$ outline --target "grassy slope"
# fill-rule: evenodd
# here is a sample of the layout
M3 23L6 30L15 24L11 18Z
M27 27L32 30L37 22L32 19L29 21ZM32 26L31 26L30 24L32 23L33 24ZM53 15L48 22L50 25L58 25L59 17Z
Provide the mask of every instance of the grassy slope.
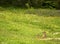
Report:
M0 8L0 44L60 44L60 41L59 40L55 40L47 41L38 40L39 38L35 35L37 35L39 34L41 38L43 33L41 32L46 31L47 35L47 37L58 38L60 37L60 35L54 35L51 33L60 32L60 17L48 17L40 16L32 14L26 14L22 13L24 12L24 10L18 9L5 9L1 10Z

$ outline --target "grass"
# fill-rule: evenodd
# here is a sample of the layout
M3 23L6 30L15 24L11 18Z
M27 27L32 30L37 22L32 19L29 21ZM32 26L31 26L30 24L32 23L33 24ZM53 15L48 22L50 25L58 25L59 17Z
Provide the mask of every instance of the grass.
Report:
M47 40L49 41L45 40L37 40L40 39L36 36L39 34L42 39L43 32L45 31L47 35L47 38L51 37L52 38L59 38L60 37L60 33L56 35L54 35L51 33L60 32L60 17L58 16L60 13L59 10L55 10L45 9L24 9L10 8L1 8L0 6L0 44L60 44L60 40ZM53 14L57 15L57 16L50 16L51 14L53 15ZM38 15L41 13L43 15ZM52 12L54 13L52 14L51 12ZM48 13L49 11L50 13Z

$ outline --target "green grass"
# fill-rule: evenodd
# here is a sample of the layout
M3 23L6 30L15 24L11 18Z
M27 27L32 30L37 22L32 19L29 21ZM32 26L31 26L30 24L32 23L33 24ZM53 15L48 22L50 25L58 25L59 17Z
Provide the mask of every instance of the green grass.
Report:
M41 12L42 15L39 15L40 13L37 13L36 10L32 9L24 9L10 8L0 8L0 44L60 44L60 40L47 40L49 41L45 40L38 40L36 37L38 36L35 36L39 34L42 39L42 37L43 33L41 32L46 31L47 35L47 38L51 37L52 38L59 38L60 36L60 34L56 35L54 35L51 33L60 32L60 17L56 16L50 16L47 11L51 12L52 10L53 14L58 15L59 15L59 11L58 13L57 10L41 9L38 10Z

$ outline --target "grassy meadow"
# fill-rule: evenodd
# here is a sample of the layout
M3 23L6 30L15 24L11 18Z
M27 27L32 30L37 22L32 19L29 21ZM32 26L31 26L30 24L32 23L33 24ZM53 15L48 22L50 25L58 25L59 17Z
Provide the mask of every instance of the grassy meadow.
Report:
M46 32L47 38L60 38L60 17L59 13L60 15L60 10L56 10L52 9L54 10L48 9L27 9L13 8L4 8L0 7L0 44L60 44L60 40L53 40L55 39L51 40L40 40L38 39L42 38L44 30ZM58 33L59 34L54 34L54 33ZM39 38L38 36L39 34Z

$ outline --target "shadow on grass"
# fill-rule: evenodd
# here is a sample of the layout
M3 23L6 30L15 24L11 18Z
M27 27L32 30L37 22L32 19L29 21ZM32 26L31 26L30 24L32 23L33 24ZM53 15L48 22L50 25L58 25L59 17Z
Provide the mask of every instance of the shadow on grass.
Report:
M30 8L28 8L15 6L5 5L7 6L3 5L0 5L0 11L8 10L12 9L12 12L14 8L16 10L20 10L20 9L24 11L23 13L26 14L31 14L40 16L49 17L60 17L60 10L52 9L44 9L38 8L40 9L36 8L38 9Z
M60 17L60 10L50 9L30 9L32 10L29 9L25 11L25 14L30 14L42 16L49 17Z

